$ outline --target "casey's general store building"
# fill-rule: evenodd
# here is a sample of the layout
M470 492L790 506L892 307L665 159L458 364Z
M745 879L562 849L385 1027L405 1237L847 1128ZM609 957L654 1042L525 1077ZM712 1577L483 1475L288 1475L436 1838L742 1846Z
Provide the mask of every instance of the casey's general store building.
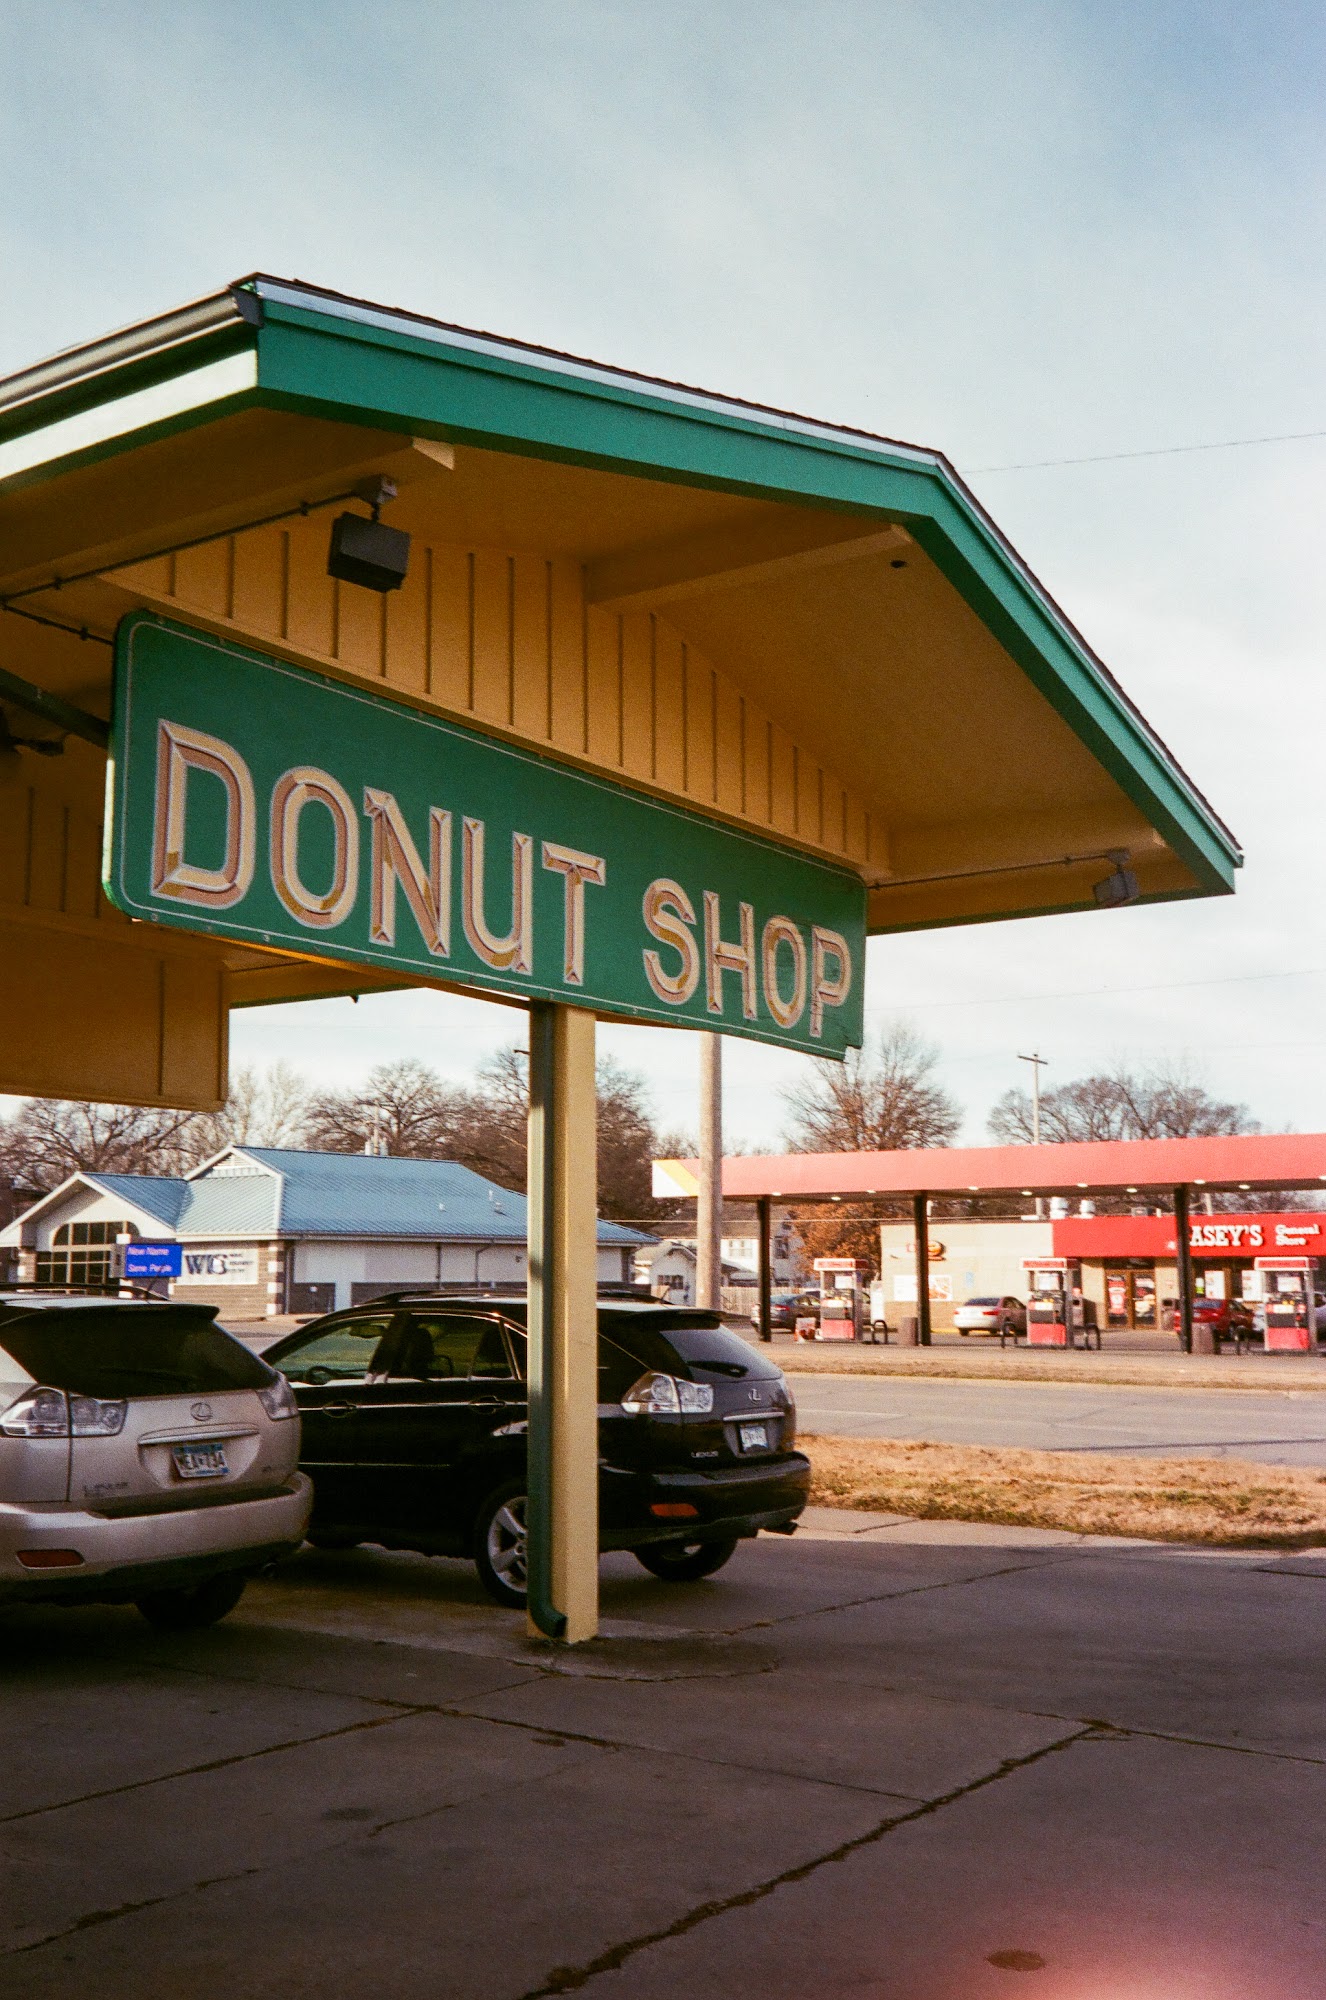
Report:
M1043 1219L934 1218L929 1242L931 1311L937 1329L951 1323L953 1308L974 1295L1027 1295L1028 1261L1041 1257L1066 1260L1079 1268L1082 1296L1095 1302L1101 1327L1140 1331L1169 1329L1179 1296L1178 1235L1173 1212L1129 1215L1052 1214ZM1313 1259L1318 1291L1326 1261L1326 1213L1286 1212L1190 1214L1187 1227L1196 1298L1260 1300L1264 1280L1256 1261L1279 1252ZM881 1225L882 1268L887 1290L901 1310L915 1310L914 1235L909 1222ZM1067 1200L1055 1197L1054 1207L1067 1210Z
M762 1301L772 1282L771 1235L775 1215L850 1202L889 1218L879 1228L881 1273L890 1323L915 1315L921 1338L952 1323L953 1308L965 1299L998 1294L1028 1298L1040 1261L1065 1265L1084 1299L1095 1301L1100 1326L1122 1330L1175 1329L1191 1345L1195 1298L1265 1298L1274 1293L1320 1291L1326 1283L1326 1134L1251 1135L1025 1146L733 1157L723 1161L724 1198L754 1205L759 1220ZM692 1191L694 1162L656 1161L655 1193L676 1195ZM1301 1205L1265 1210L1243 1205L1240 1198L1278 1194Z

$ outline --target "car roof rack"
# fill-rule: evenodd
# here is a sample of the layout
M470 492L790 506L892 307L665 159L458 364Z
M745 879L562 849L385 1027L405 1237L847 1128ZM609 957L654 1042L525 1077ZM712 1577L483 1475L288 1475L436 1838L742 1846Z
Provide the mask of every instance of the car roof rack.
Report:
M385 1291L370 1298L355 1301L353 1309L365 1309L418 1302L437 1303L453 1300L476 1305L486 1301L494 1305L528 1298L528 1286L518 1281L496 1286L476 1285L467 1281L430 1286L422 1285ZM623 1284L604 1283L597 1287L596 1297L600 1300L629 1300L666 1305L669 1301L655 1298L648 1288Z
M48 1293L63 1296L89 1296L121 1298L127 1293L135 1300L164 1304L187 1303L183 1301L171 1301L149 1288L121 1280L111 1280L100 1284L92 1281L62 1282L43 1280L12 1280L0 1282L0 1297L16 1293Z

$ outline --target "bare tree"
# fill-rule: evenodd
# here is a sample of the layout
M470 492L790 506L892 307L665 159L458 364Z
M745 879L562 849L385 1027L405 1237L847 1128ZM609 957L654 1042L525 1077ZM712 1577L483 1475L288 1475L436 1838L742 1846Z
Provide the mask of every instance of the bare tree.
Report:
M504 1186L523 1192L527 1178L528 1051L511 1044L496 1052L479 1067L475 1085L458 1108L450 1157Z
M668 1218L677 1205L655 1201L652 1192L652 1161L663 1149L642 1079L604 1057L596 1068L598 1196L599 1212L608 1219L637 1221ZM495 1053L478 1069L476 1085L458 1118L452 1157L504 1185L524 1190L527 1174L528 1053L520 1047L508 1046Z
M1245 1105L1218 1100L1182 1066L1162 1063L1145 1070L1130 1070L1122 1065L1068 1083L1040 1095L1041 1141L1052 1143L1236 1135L1261 1129ZM1030 1144L1033 1136L1031 1099L1025 1091L1013 1088L998 1100L989 1118L990 1137L1000 1144Z
M906 1023L896 1021L883 1030L875 1042L849 1054L841 1064L827 1060L816 1063L810 1077L784 1094L792 1120L785 1138L790 1150L815 1152L901 1150L950 1145L961 1125L961 1108L936 1079L939 1052ZM796 1210L795 1220L807 1258L851 1255L878 1266L880 1219L898 1210L898 1203L876 1201L810 1206Z
M816 1061L810 1076L784 1093L784 1102L792 1118L785 1140L790 1150L804 1152L895 1150L949 1145L958 1132L963 1114L957 1103L935 1078L940 1053L905 1023L896 1022L882 1031L874 1043L850 1052L842 1062Z
M467 1094L446 1084L429 1066L410 1058L376 1066L359 1089L346 1092L321 1092L311 1098L304 1127L304 1142L310 1149L338 1152L363 1152L371 1141L381 1140L392 1155L421 1158L451 1158L454 1136L467 1103Z
M305 1079L280 1060L263 1072L247 1066L233 1074L226 1104L217 1112L196 1114L184 1130L182 1151L192 1165L199 1164L231 1145L297 1149L305 1144L313 1095Z
M0 1156L11 1184L47 1191L80 1170L105 1173L164 1174L178 1172L186 1149L188 1129L195 1113L113 1104L33 1098L24 1101L0 1134Z

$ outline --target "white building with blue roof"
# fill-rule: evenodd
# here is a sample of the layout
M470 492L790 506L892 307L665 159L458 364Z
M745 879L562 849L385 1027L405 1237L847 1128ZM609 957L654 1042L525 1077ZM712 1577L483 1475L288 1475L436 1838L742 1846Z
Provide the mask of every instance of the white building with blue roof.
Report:
M216 1303L229 1319L329 1311L405 1286L503 1286L526 1281L526 1199L453 1162L232 1145L183 1178L79 1171L21 1214L0 1235L0 1245L16 1254L20 1279L81 1283L108 1282L118 1246L132 1241L179 1244L181 1275L169 1282L174 1296ZM630 1282L635 1253L654 1239L618 1224L600 1221L598 1233L598 1282Z

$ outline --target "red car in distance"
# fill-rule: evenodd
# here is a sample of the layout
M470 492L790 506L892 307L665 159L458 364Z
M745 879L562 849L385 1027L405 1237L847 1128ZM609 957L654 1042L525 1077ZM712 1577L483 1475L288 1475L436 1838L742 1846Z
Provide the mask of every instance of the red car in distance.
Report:
M1217 1347L1224 1341L1232 1341L1240 1345L1248 1342L1256 1336L1257 1329L1253 1309L1241 1300L1209 1298L1194 1299L1192 1313L1194 1326L1201 1325L1209 1326L1213 1333Z

